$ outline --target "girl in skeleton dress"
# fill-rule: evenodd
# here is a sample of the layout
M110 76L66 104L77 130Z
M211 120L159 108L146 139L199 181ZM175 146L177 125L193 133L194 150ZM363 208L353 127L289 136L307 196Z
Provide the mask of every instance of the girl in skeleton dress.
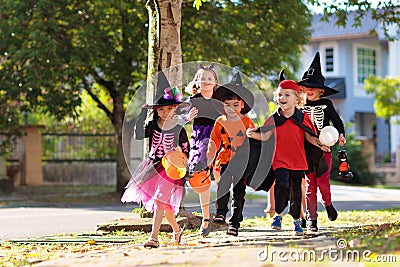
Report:
M208 67L201 65L194 77L193 81L189 83L186 89L186 92L192 95L189 101L192 107L188 114L184 118L186 123L193 120L191 139L190 152L188 162L188 167L190 174L207 168L207 163L206 154L211 132L214 126L216 118L222 114L217 110L223 110L217 106L222 106L221 102L213 98L213 94L218 85L218 78L216 73L214 70L214 65L213 63ZM206 237L210 232L211 228L210 223L210 213L209 209L210 197L210 191L208 190L199 193L199 196L203 215L203 219L199 234Z
M330 125L331 122L339 133L339 146L346 144L344 126L343 122L336 111L331 100L323 97L338 93L339 91L324 85L324 78L321 72L319 51L317 53L309 69L304 73L303 78L299 83L307 98L306 103L302 110L309 115L317 131L318 135L323 127ZM319 188L322 198L322 203L326 210L329 218L332 221L336 220L338 214L331 201L330 178L330 174L332 162L332 152L325 152L324 154L328 167L327 171L318 177L314 171L306 175L306 207L308 220L307 225L307 232L318 232L317 221L317 191Z
M163 156L168 152L175 150L183 151L188 157L189 153L189 141L185 130L176 121L174 117L175 112L182 100L182 95L176 87L171 89L169 86L164 90L163 96L153 105L144 105L135 125L135 139L139 139L149 138L149 153L147 157L134 172L121 199L122 202L142 202L145 208L150 212L154 212L153 222L151 236L144 246L150 248L155 248L159 246L158 239L158 235L164 214L170 224L174 232L174 236L172 242L179 244L182 236L182 231L177 223L175 216L178 212L183 193L184 179L175 180L168 177L161 163ZM144 122L149 108L153 109L153 119L148 124L144 126ZM159 77L158 83L162 82Z

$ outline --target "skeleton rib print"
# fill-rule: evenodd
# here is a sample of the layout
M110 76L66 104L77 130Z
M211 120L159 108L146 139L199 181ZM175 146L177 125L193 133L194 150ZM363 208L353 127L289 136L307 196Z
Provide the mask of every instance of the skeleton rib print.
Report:
M174 137L174 133L168 132L170 133L164 133L164 134L156 130L155 130L153 134L152 143L152 148L150 153L150 157L154 156L152 157L162 158L165 154L166 153L170 151L174 148L174 143L175 139Z
M327 107L327 105L322 105L318 106L305 106L303 107L303 111L309 115L312 121L319 131L323 128L324 118L324 111Z

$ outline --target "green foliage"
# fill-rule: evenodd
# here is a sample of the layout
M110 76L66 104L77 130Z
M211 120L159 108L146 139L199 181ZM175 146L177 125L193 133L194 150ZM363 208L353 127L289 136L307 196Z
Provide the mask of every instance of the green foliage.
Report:
M385 78L383 79L379 77L371 76L365 80L364 88L366 92L370 94L374 97L375 101L374 106L377 116L384 118L389 121L391 116L400 115L400 78Z
M332 160L331 179L342 181L342 180L337 178L338 172L339 160L337 156L339 150L344 149L346 150L348 157L348 162L350 166L351 171L354 176L352 180L344 182L350 183L367 185L371 185L375 184L379 181L382 182L381 177L377 174L370 171L368 166L369 158L372 156L367 154L362 150L362 144L360 140L356 140L354 133L346 134L346 145L342 148L337 145L332 147Z
M390 27L399 28L400 24L400 20L398 13L399 2L397 1L386 0L378 1L369 0L361 1L330 1L308 0L306 2L315 7L323 7L324 19L328 20L335 17L335 24L338 26L345 26L348 22L349 11L353 11L354 15L354 21L352 25L354 27L361 27L362 18L365 17L368 12L371 12L372 18L380 24L386 37L390 40L398 39L399 35L395 31L389 32Z
M193 3L193 7L194 7L198 10L199 10L203 3L204 2L206 2L206 0L194 0Z
M95 160L106 160L110 161L116 159L115 135L86 134L82 135L78 135L71 133L66 133L62 134L43 134L43 160Z
M68 114L76 116L75 107L80 106L82 89L91 90L96 84L108 92L109 96L114 99L125 95L128 89L136 87L137 83L145 79L145 68L147 44L146 40L147 32L144 26L147 20L145 1L93 1L87 2L68 0L59 0L50 2L45 0L26 0L22 1L1 1L0 6L0 33L3 37L0 43L1 62L0 75L1 86L4 91L21 106L31 111L38 107L42 107L49 113L61 118Z
M22 115L18 108L17 103L8 98L6 92L2 90L0 86L0 157L11 152L11 148L15 141L18 135L17 126L21 124Z
M308 44L311 35L309 29L312 18L304 2L292 0L287 1L261 0L255 1L208 1L201 6L200 10L184 5L182 12L182 25L181 38L183 58L185 62L197 60L203 60L219 62L231 66L235 66L245 73L255 75L277 74L282 67L292 70L297 68L299 63L299 56L303 45Z

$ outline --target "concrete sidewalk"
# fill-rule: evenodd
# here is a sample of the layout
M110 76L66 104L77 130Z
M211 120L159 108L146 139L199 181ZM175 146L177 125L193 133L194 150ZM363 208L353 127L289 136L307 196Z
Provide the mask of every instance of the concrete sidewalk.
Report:
M332 233L338 230L333 228L321 228L319 235L299 237L292 235L292 229L286 228L280 231L272 230L267 227L245 227L240 229L238 237L227 236L224 230L211 232L210 236L199 240L197 235L183 237L181 246L168 246L162 243L159 249L145 249L142 245L124 244L116 244L112 249L102 250L97 250L83 254L66 256L58 260L47 261L36 265L41 267L82 266L208 266L289 266L295 264L299 266L332 266L339 263L346 266L364 266L362 253L349 251L351 255L358 253L359 257L349 258L349 254L344 252L348 251L345 240L339 240L332 237ZM324 260L320 257L321 253L325 256Z

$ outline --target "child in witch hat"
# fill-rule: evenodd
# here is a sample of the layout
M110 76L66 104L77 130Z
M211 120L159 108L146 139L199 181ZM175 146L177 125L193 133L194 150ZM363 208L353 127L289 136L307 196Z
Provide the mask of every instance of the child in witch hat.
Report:
M276 180L274 189L275 191L275 214L271 228L276 230L280 230L282 226L282 214L290 201L289 212L293 219L294 228L293 233L297 236L303 235L303 231L301 224L300 214L302 197L302 190L301 186L304 173L308 167L306 152L306 143L308 143L314 148L316 152L329 151L329 147L321 144L318 139L311 121L308 115L300 111L298 107L304 106L305 98L304 94L300 92L300 88L296 82L291 80L282 80L274 94L274 99L278 104L278 109L266 121L264 126L277 126L272 130L258 132L254 129L248 129L246 133L248 137L263 141L268 141L275 132L276 139L276 148L272 163L272 168L275 173Z
M243 219L243 210L245 199L246 185L243 177L237 177L233 175L227 170L230 161L239 147L242 145L246 138L246 130L254 125L253 121L245 115L249 112L254 104L254 96L249 89L243 86L239 70L234 75L230 83L220 86L214 93L214 98L223 102L223 112L225 115L218 117L211 133L207 154L207 165L210 166L215 162L219 164L221 176L217 185L216 215L213 222L225 224L226 215L229 210L228 205L230 194L230 188L233 183L232 209L227 234L237 236L240 223Z
M186 131L178 124L174 116L178 106L187 104L182 103L182 94L177 87L171 88L162 70L158 74L156 100L155 104L146 104L142 107L142 111L135 124L135 138L141 140L145 138L149 138L149 153L147 157L134 172L121 199L122 202L134 202L143 203L144 207L150 212L154 212L152 230L150 239L143 246L151 249L159 247L158 235L164 215L174 231L172 242L179 244L182 237L182 230L177 223L175 216L178 212L183 193L184 179L173 179L168 176L162 164L162 159L165 154L171 151L177 150L183 152L188 158L189 152L189 143ZM145 121L148 109L153 109L153 119L148 124L144 126Z
M332 123L339 133L339 146L346 144L344 126L343 122L336 111L331 100L324 97L338 93L338 91L325 85L325 79L321 72L320 59L320 54L317 52L309 68L304 74L299 84L306 95L307 99L306 103L302 110L309 115L318 133L326 126ZM333 205L331 200L330 179L330 174L332 162L332 152L325 152L324 154L329 170L321 175L317 176L316 172L312 171L306 175L306 205L308 221L307 224L307 230L310 232L318 232L317 221L317 188L320 192L322 197L322 203L327 211L328 217L331 221L337 220L337 212Z

